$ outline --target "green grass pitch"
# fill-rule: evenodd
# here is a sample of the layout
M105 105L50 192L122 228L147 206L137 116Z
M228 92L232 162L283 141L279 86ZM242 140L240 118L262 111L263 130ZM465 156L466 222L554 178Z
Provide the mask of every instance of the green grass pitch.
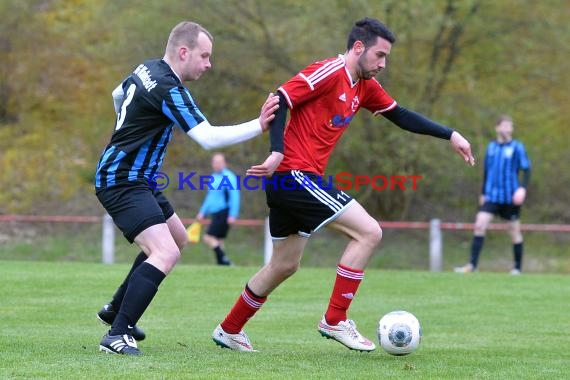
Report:
M335 274L334 268L303 268L272 294L263 309L251 320L246 329L258 353L240 353L216 347L209 335L232 305L247 280L258 268L179 265L164 282L157 296L139 323L147 331L147 339L138 345L144 353L142 357L127 357L105 354L98 351L99 340L106 330L95 318L96 311L108 300L128 269L125 264L60 263L3 261L0 265L0 378L115 379L123 378L142 379L430 379L567 379L570 374L570 283L568 276L527 274L519 277L496 273L478 273L466 276L449 273L368 270L350 311L361 332L376 341L376 327L381 315L392 310L405 309L415 314L422 324L424 335L419 350L408 356L396 357L386 354L379 348L373 353L354 352L317 334L316 326L326 307Z

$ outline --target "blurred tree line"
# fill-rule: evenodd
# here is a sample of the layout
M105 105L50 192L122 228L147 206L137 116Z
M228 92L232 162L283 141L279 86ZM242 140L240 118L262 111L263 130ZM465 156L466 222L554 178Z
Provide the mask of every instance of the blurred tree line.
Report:
M59 212L92 213L100 209L93 195L93 173L100 153L110 137L115 119L109 92L140 62L150 57L162 57L168 34L173 25L186 18L200 23L214 35L213 69L198 81L187 84L211 124L237 123L256 117L267 94L311 62L345 52L346 37L355 20L368 15L384 21L398 36L386 69L378 79L398 103L459 130L471 143L479 165L471 169L452 152L447 141L407 133L381 117L375 118L363 111L354 119L329 162L328 175L342 171L370 175L421 175L417 190L395 191L376 191L369 186L350 192L378 218L420 220L436 217L446 220L471 221L475 210L482 177L482 160L487 142L495 136L493 125L498 114L510 114L515 120L515 138L524 141L534 166L524 220L528 222L570 223L570 175L566 168L570 161L567 102L570 79L566 68L570 37L570 5L567 0L514 0L497 2L489 0L352 0L305 1L243 0L174 1L48 0L0 0L0 183L0 213L20 212L25 213ZM180 133L176 133L163 170L176 178L177 171L210 173L210 154ZM242 174L248 166L262 162L268 151L268 136L225 149L231 168ZM174 186L166 190L173 203L192 217L197 210L204 193L192 191L177 191ZM267 212L262 191L244 191L243 217L263 217Z

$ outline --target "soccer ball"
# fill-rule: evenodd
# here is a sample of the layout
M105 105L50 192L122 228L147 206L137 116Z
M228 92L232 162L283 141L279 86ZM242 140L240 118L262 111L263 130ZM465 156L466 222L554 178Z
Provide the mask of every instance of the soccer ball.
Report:
M380 319L377 332L380 345L386 352L392 355L406 355L412 353L418 348L421 341L422 331L419 321L414 315L406 311L393 311L385 315Z

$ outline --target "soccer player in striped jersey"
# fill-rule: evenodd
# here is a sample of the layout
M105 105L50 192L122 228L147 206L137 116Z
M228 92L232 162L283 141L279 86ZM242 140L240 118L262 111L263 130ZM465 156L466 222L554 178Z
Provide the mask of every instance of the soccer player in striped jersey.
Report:
M163 58L149 60L137 66L113 92L113 96L117 118L110 142L104 150L97 166L95 178L96 196L129 242L137 244L141 250L127 276L114 295L112 301L103 307L97 316L102 321L111 325L111 330L101 339L100 350L117 354L140 355L135 339L143 340L145 335L136 325L156 293L160 284L176 263L187 240L185 227L164 195L157 188L157 179L174 126L178 126L192 139L206 149L215 148L237 143L253 138L266 130L278 106L278 98L270 94L262 107L259 118L238 125L213 127L200 110L183 82L196 80L211 67L210 58L212 54L213 39L210 33L200 25L189 21L184 21L175 26L170 33Z
M376 19L366 18L356 22L349 34L345 54L313 63L278 88L280 106L270 128L271 153L262 165L253 166L247 171L248 175L271 176L265 189L269 208L270 232L273 239L273 254L269 263L257 272L248 282L233 307L222 322L214 329L213 340L220 346L242 351L253 351L252 344L243 330L245 324L265 302L268 295L299 268L304 248L311 234L325 226L349 237L350 241L344 251L336 270L336 277L328 307L317 328L322 336L336 340L352 350L371 351L375 349L374 343L360 334L353 320L348 318L347 311L364 276L364 270L376 246L380 243L382 231L376 219L369 215L361 205L348 194L326 184L322 180L330 154L360 108L364 108L376 115L381 115L405 130L449 140L453 148L470 164L474 164L469 142L457 132L397 104L374 77L384 68L395 37L387 27ZM291 118L285 127L288 110Z
M495 127L497 136L496 140L490 142L486 149L483 184L480 199L480 207L476 217L474 228L474 234L471 246L471 253L470 262L464 266L455 268L456 273L470 273L477 269L479 256L483 246L486 231L493 217L497 215L509 222L513 247L514 265L509 274L518 275L522 273L523 239L520 226L520 211L526 197L526 189L530 178L531 164L523 144L519 141L512 138L513 128L513 121L510 116L504 115L497 120ZM520 171L523 175L519 181Z

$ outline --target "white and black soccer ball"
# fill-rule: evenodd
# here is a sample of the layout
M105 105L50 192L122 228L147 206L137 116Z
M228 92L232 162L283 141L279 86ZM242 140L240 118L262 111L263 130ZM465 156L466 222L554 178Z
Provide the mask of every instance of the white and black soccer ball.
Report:
M389 312L380 319L377 332L380 345L386 352L392 355L406 355L412 353L419 347L422 336L422 330L418 319L412 314L406 311L399 311Z

